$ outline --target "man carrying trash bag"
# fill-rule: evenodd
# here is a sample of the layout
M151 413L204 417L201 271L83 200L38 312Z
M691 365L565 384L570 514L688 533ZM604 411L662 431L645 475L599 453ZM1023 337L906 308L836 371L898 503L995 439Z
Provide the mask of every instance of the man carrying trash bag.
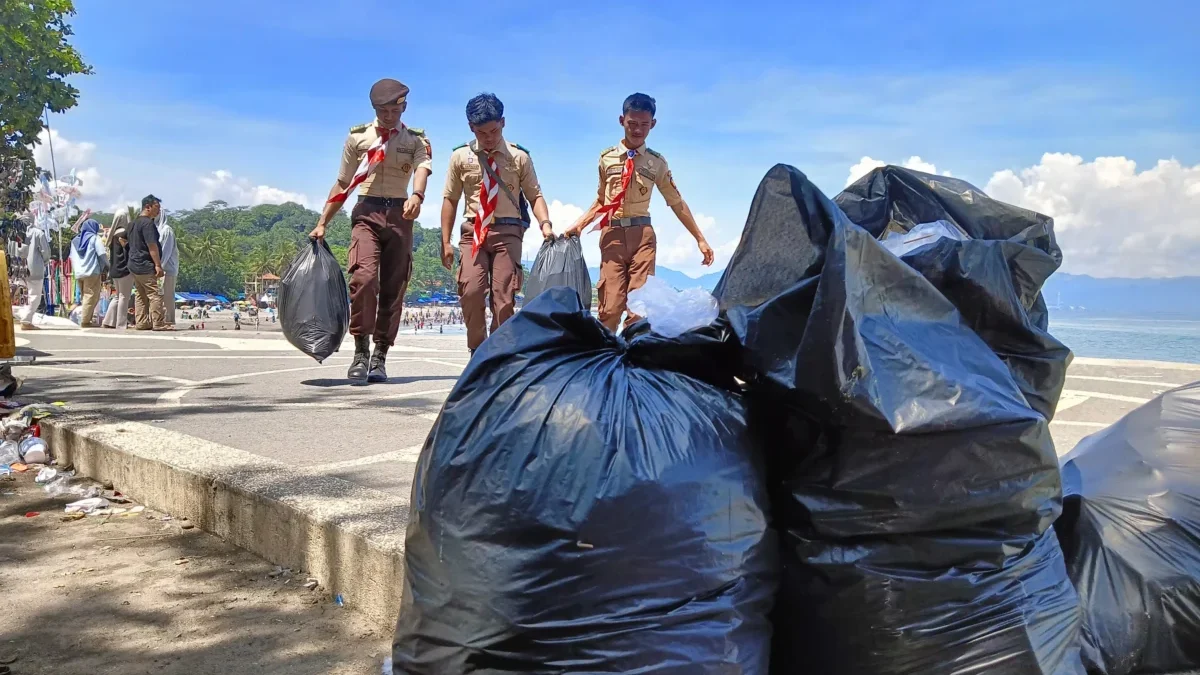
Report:
M311 237L322 240L328 222L340 209L351 192L357 187L362 191L351 213L352 230L348 269L351 304L350 333L354 336L355 353L346 377L356 381L383 382L387 380L385 365L386 353L393 344L399 329L405 293L412 269L413 223L424 200L427 181L432 171L430 144L421 130L407 127L399 120L407 105L408 87L394 79L381 79L371 88L370 97L376 116L372 122L352 127L344 148L338 177ZM413 179L412 195L407 194L410 175ZM369 348L373 337L375 345L374 355Z

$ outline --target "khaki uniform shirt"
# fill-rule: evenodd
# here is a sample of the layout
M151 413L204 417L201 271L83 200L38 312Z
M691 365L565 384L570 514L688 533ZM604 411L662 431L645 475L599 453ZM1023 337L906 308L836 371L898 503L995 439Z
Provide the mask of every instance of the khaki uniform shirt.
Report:
M443 196L457 206L460 196L465 196L463 218L474 218L480 206L479 193L483 171L476 148L478 143L472 142L454 149L450 158ZM531 158L527 151L517 144L505 141L492 153L497 165L497 173L512 194L519 200L519 192L523 192L526 200L532 205L542 193ZM498 218L521 218L521 213L500 189L494 216Z
M673 207L681 203L683 199L674 182L666 160L663 156L643 145L636 152L634 160L634 175L631 179L621 207L614 214L614 218L625 218L649 216L650 197L655 186L660 189L667 204ZM610 202L620 189L622 173L627 156L628 149L623 142L602 152L599 161L599 180L598 199L602 205Z
M407 198L410 178L418 167L432 171L430 146L422 131L400 126L387 144L385 157L382 163L373 170L358 187L358 195L363 196L373 196L389 198ZM380 137L377 130L378 120L352 128L344 146L338 177L339 182L347 183L352 179L368 149Z

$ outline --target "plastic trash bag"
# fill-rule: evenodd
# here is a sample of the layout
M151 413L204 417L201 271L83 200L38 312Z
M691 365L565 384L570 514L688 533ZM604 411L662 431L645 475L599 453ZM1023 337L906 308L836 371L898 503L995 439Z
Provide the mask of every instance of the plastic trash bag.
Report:
M574 289L579 296L584 308L590 311L593 286L582 251L582 247L579 237L558 237L543 243L534 261L525 289L525 304L551 287L563 286Z
M0 443L0 463L5 465L20 462L22 461L18 443L15 441L7 440Z
M839 194L833 202L855 223L883 241L885 246L896 237L913 242L924 234L943 234L901 254L905 261L935 286L958 310L966 322L1009 368L1031 407L1049 419L1053 417L1072 355L1067 347L1048 333L1048 312L1040 289L1061 263L1063 257L1055 239L1052 218L992 199L966 181L890 166L874 170Z
M1011 369L933 281L936 265L921 270L886 250L873 233L855 224L796 169L780 165L768 172L755 197L743 237L715 293L743 347L757 418L772 420L769 462L777 527L781 528L783 573L776 614L773 672L789 675L919 675L939 673L1006 675L1081 675L1078 599L1067 577L1058 541L1047 531L1060 510L1061 480L1046 417L1033 408ZM983 279L968 264L963 277L981 286L1012 286L1007 275L986 267ZM947 238L912 254L972 243Z
M348 290L340 265L324 241L313 240L302 245L282 276L278 293L279 318L283 333L290 343L306 354L321 362L338 351L347 333L350 313Z
M1085 439L1064 458L1064 512L1055 527L1083 608L1083 658L1090 671L1104 675L1171 675L1200 672L1200 382L1165 393L1128 414L1114 425Z
M701 288L694 288L678 291L664 281L654 276L649 276L642 287L628 292L629 312L649 320L651 330L667 338L677 337L688 331L710 325L717 320L719 311L716 301L709 292Z
M733 391L731 346L718 325L670 340L646 331L628 341L612 334L585 311L575 291L552 287L529 304L480 348L449 396L421 454L416 472L405 552L405 586L393 650L395 674L498 673L767 673L771 628L768 618L777 582L777 539L769 527L764 477L742 397Z

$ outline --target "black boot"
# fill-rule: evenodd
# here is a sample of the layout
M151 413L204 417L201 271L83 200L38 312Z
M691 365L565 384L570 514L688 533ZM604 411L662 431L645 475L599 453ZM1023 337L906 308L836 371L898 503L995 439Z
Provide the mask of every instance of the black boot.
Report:
M365 380L368 376L368 361L370 357L370 340L369 336L354 336L355 348L355 352L352 363L347 373L348 379L358 381Z
M388 378L386 371L386 355L388 350L388 346L380 343L376 343L374 353L371 357L368 376L367 375L368 382L375 383L387 382Z

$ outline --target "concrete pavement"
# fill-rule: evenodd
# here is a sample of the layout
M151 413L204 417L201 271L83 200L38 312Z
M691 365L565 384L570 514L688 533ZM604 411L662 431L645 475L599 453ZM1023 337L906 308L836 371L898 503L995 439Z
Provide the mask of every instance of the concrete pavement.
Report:
M344 379L352 349L349 343L323 365L301 354L275 333L216 331L161 334L63 328L18 333L18 353L38 356L37 364L17 370L28 378L19 398L69 403L71 419L45 425L52 452L93 478L109 481L149 506L188 517L199 526L280 565L307 570L387 629L396 616L403 576L402 555L411 486L418 453L450 389L468 361L462 333L404 333L389 355L389 383L353 386ZM1058 416L1050 427L1061 455L1078 442L1164 390L1200 379L1200 365L1078 358L1070 369Z

